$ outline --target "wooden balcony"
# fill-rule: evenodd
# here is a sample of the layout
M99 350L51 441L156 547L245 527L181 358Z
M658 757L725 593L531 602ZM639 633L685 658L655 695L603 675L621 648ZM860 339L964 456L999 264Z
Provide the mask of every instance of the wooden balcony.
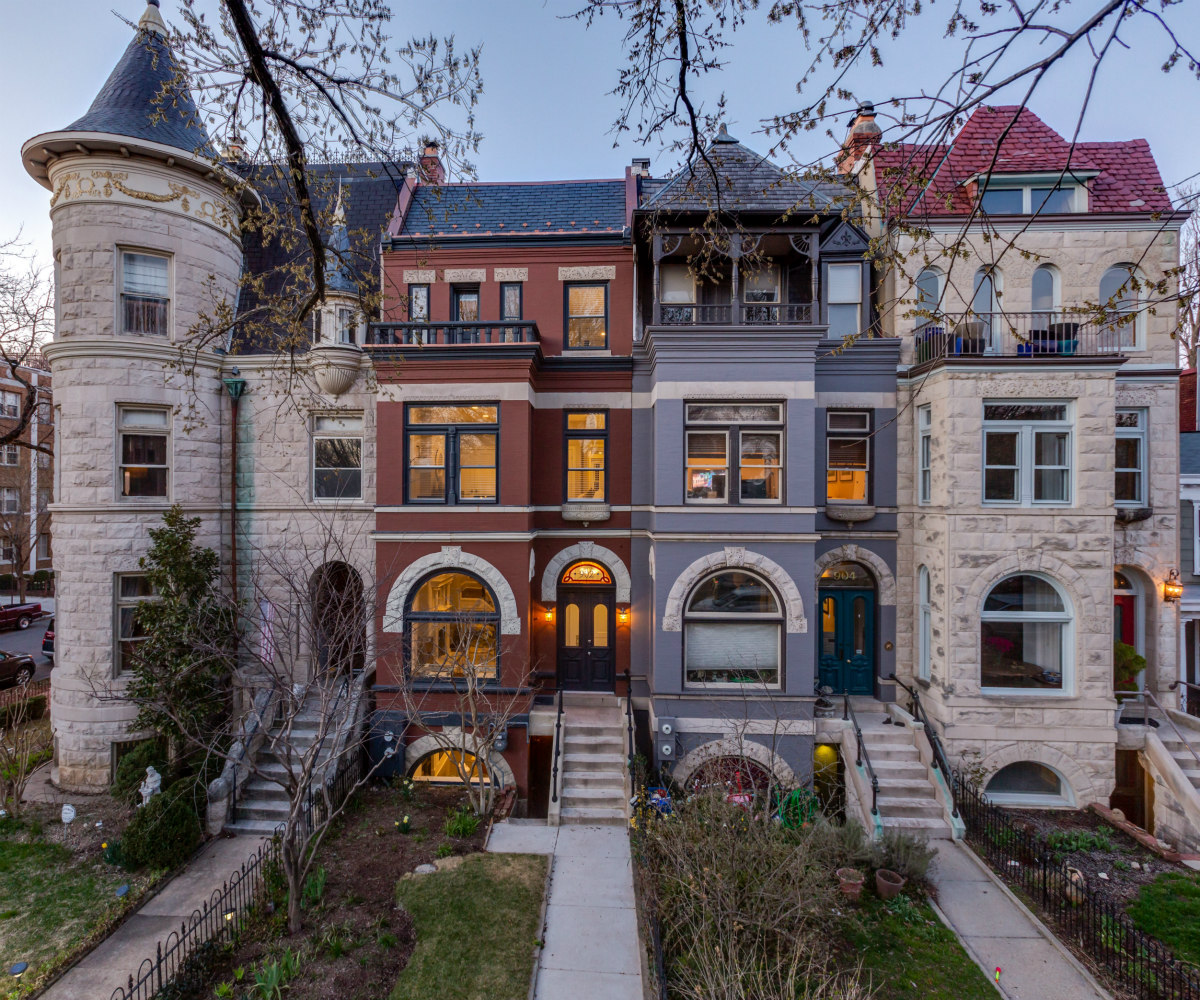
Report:
M924 321L914 329L914 365L923 365L955 358L1022 359L1032 362L1078 358L1120 358L1135 345L1133 323L1099 323L1083 314L1057 311L1034 313L1002 312L980 313L971 312Z
M369 326L366 342L368 346L460 346L514 344L538 344L540 340L537 324L533 322L505 322L391 323L376 323Z
M689 303L660 303L655 304L656 325L675 326L720 326L743 325L760 326L811 325L816 322L817 309L815 303L784 304L776 303L703 304Z

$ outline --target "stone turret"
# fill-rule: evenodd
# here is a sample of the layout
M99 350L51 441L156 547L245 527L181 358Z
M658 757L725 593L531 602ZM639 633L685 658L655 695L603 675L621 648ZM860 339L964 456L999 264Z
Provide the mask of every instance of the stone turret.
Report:
M221 547L224 413L219 354L207 346L197 354L181 349L203 313L235 298L242 261L237 197L232 194L175 57L156 0L150 0L126 51L85 114L61 130L39 135L25 143L21 153L28 173L49 190L58 308L56 336L45 352L54 372L59 473L53 515L57 568L57 659L50 704L56 747L54 779L67 790L104 788L121 749L139 736L128 729L137 709L120 701L136 600L147 592L137 566L165 509L175 501L203 519L201 543Z

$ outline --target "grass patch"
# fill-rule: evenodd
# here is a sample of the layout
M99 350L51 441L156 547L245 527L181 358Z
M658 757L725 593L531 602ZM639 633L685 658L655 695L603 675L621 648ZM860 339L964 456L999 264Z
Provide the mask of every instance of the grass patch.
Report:
M1155 881L1142 887L1138 896L1128 908L1127 913L1137 927L1161 941L1172 949L1176 957L1184 961L1200 965L1200 879L1178 872L1167 872L1158 877Z
M892 1000L996 1000L996 990L949 929L944 926L928 904L901 896L887 904L864 893L859 914L861 923L848 932L848 943L861 963L864 982L882 988L882 995Z
M548 860L542 855L475 854L466 858L457 868L399 882L396 897L413 917L416 940L415 951L396 983L390 1000L427 1000L430 996L450 1000L524 1000L528 991Z

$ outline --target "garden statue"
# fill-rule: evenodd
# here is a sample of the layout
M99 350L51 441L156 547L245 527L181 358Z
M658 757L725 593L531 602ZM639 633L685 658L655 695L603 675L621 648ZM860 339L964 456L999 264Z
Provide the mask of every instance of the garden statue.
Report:
M146 805L154 795L161 791L162 777L153 766L148 766L146 770L146 777L139 787L139 793L142 799L139 808Z

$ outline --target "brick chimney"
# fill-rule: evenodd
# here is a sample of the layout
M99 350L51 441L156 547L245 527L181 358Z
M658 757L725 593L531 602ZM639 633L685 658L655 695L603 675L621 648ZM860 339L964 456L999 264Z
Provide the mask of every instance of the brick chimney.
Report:
M872 147L879 145L881 141L882 131L875 121L875 106L869 102L860 102L855 117L851 120L848 133L838 157L838 165L840 173L849 173L856 163L860 161Z
M445 171L439 155L439 143L432 139L426 141L423 152L419 160L421 178L423 182L433 184L442 184L445 180Z

